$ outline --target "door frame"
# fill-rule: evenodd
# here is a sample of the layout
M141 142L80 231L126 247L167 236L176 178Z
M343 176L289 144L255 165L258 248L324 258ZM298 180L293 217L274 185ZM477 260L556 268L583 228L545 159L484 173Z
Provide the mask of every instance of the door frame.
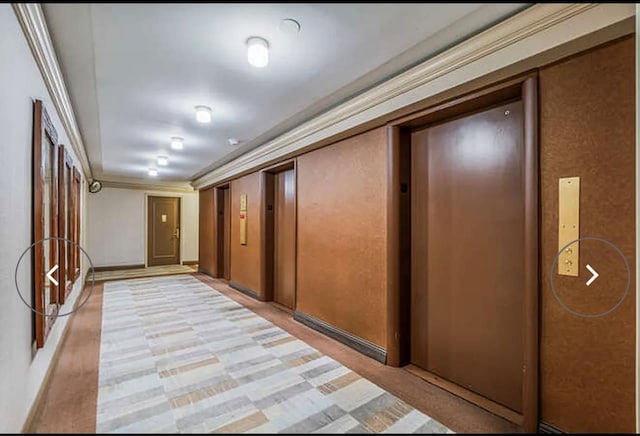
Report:
M46 288L45 283L45 244L35 244L47 237L51 238L46 248L49 252L49 268L57 262L57 251L51 256L53 246L58 234L58 173L58 134L42 101L35 99L33 103L32 148L31 174L32 178L32 219L31 236L33 247L31 269L32 284L31 291L32 303L36 309L32 314L33 338L36 349L42 348L57 317L46 317L42 314L48 309L44 305ZM45 190L47 186L45 179L45 158L47 154L51 160L50 209L49 228L45 220Z
M183 196L175 193L157 193L145 192L144 195L144 262L145 268L149 267L149 259L148 255L149 251L149 242L148 213L149 197L161 197L178 198L179 204L179 219L180 221L179 226L180 230L179 251L179 265L182 265L184 248L184 231L183 200Z
M518 99L522 99L524 112L524 172L525 212L524 277L525 281L523 311L524 350L523 355L523 405L522 414L515 412L502 415L499 407L494 408L485 401L481 404L464 389L458 389L453 393L492 411L521 426L528 432L536 432L538 427L539 369L539 190L538 113L537 72L532 72L445 102L394 121L387 125L388 141L388 183L387 187L388 201L388 229L387 346L387 365L399 367L409 364L410 340L410 328L409 319L411 295L411 265L407 260L411 255L411 193L411 131L416 128L453 118Z
M264 300L274 302L274 269L275 263L274 243L275 227L274 212L275 190L274 176L278 173L289 170L294 170L294 176L295 191L294 200L294 232L295 236L294 259L294 284L295 288L292 311L295 310L297 302L297 260L298 246L297 205L298 183L296 163L296 158L276 164L261 171L260 185L261 197L261 203L264 208L261 218L261 251L263 254L263 259L261 271L261 285L263 290Z
M231 183L225 183L214 187L213 210L213 224L214 228L213 235L213 242L215 254L214 277L225 280L230 280L231 274L231 227L233 224L233 218L231 214L231 202L232 198L231 187ZM229 240L229 270L225 272L226 278L222 273L220 266L225 264L224 253L223 242L220 238L219 228L220 226L218 210L221 199L224 195L223 190L228 190L230 199L229 202L229 210L224 212L229 214L229 225L227 237ZM223 219L222 225L224 225L224 217ZM222 198L222 202L224 206L224 201Z

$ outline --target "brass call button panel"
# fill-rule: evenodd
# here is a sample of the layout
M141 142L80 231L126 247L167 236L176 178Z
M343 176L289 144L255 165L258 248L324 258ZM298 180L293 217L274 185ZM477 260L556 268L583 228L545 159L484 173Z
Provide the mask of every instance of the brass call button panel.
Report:
M240 202L240 245L247 245L247 195L248 194L244 193L241 195Z
M580 181L579 177L559 178L559 218L558 241L558 251L563 250L559 255L557 269L559 275L575 276L579 276L579 242L576 242L566 247L565 246L573 241L579 239L579 213Z

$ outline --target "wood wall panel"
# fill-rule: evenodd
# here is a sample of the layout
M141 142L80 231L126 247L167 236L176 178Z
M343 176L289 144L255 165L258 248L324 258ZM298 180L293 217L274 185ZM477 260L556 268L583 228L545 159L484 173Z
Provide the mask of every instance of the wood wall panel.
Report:
M297 161L298 193L298 249L296 309L380 346L386 347L387 227L387 158L386 129L379 128L300 156Z
M264 298L261 282L262 253L261 244L262 233L261 228L262 199L261 190L261 175L258 171L235 180L230 183L231 206L231 268L230 280L257 293L263 300ZM240 245L240 226L239 222L240 208L240 198L243 193L247 193L247 245Z
M215 276L216 254L214 238L214 188L209 188L204 190L199 190L199 271L207 274L211 276Z
M541 224L542 288L541 321L541 420L566 432L634 432L635 342L635 277L632 272L630 293L622 305L609 315L598 318L582 318L565 311L554 298L549 283L549 269L558 249L558 177L577 176L581 177L580 211L580 237L602 237L616 244L624 253L631 266L635 265L635 149L635 74L634 57L635 39L630 37L571 58L540 70ZM625 269L613 252L594 242L583 242L580 247L580 274L578 278L555 275L554 283L563 300L575 309L593 314L612 306L623 291L626 280ZM591 276L584 267L589 262L601 275L589 289L583 284Z

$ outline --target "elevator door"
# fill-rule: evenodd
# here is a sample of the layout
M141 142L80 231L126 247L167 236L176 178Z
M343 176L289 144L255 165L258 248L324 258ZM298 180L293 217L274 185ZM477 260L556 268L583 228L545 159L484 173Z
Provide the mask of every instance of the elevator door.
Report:
M521 100L428 127L412 133L412 278L411 301L411 363L518 412L522 410L524 255L523 120Z
M274 201L275 205L274 226L274 301L287 307L293 309L295 302L295 256L296 234L295 211L295 170L291 169L274 174Z
M217 188L217 212L218 216L217 221L217 249L218 277L228 280L230 279L230 259L231 229L231 218L230 214L231 204L230 189L226 187L224 188Z

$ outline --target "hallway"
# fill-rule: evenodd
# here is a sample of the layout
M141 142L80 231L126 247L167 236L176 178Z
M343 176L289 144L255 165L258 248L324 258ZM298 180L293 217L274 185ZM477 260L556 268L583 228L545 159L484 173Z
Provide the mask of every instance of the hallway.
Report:
M207 433L213 431L225 433L243 431L296 433L317 431L330 432L379 432L387 429L387 420L403 431L434 432L445 428L421 414L416 415L409 407L305 344L195 279L182 276L159 279L142 279L104 284L103 319L96 432L168 432Z
M84 310L74 315L58 361L53 369L29 431L37 433L52 432L224 432L373 432L428 433L453 432L425 413L444 419L458 432L514 432L512 425L402 370L386 367L292 320L286 313L272 305L257 302L228 287L225 283L202 275L181 275L98 283ZM67 412L62 415L56 412L61 408ZM196 310L203 305L211 310Z
M0 432L73 433L630 433L640 431L640 395L640 93L640 3L6 3L0 5L0 58L10 61L0 71L0 130L4 137L0 173L2 248L0 255Z

